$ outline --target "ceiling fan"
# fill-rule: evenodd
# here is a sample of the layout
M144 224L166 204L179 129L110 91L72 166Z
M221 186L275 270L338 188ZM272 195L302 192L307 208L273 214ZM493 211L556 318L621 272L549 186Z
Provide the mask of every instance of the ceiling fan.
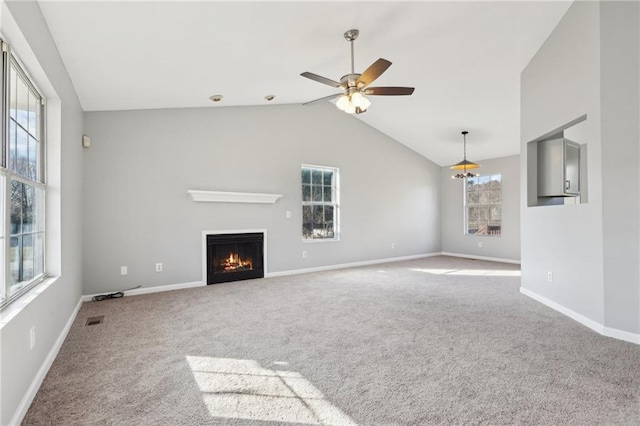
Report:
M372 95L394 96L403 95L410 95L414 92L414 87L367 87L391 66L391 62L382 58L378 59L361 74L355 73L354 68L354 42L358 37L360 31L356 29L352 29L344 33L345 39L351 43L351 73L343 76L339 82L308 72L301 73L301 76L337 88L342 89L342 93L335 94L324 97L308 102L302 105L307 105L321 101L337 98L336 106L340 109L348 113L354 113L359 114L366 111L371 104L367 96Z

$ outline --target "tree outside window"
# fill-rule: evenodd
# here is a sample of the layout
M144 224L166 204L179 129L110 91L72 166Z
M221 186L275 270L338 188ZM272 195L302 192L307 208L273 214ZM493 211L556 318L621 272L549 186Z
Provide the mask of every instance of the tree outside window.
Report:
M478 176L466 179L465 192L465 234L472 235L482 235L501 236L501 217L502 185L500 173L486 176Z

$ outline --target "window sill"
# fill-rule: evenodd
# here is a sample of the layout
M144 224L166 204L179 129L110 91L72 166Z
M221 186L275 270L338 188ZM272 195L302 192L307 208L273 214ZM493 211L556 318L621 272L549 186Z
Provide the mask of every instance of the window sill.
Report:
M333 239L302 239L302 242L305 243L322 243L335 242L339 242L340 240L339 238L335 238Z
M39 283L34 286L24 294L0 310L0 330L7 324L26 307L39 295L55 282L59 277L46 277Z

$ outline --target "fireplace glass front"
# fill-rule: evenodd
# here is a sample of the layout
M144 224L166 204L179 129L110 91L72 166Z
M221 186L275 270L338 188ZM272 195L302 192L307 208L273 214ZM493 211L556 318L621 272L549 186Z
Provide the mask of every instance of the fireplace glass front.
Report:
M240 233L238 234L221 234L207 235L207 284L212 284L264 277L263 256L264 233Z

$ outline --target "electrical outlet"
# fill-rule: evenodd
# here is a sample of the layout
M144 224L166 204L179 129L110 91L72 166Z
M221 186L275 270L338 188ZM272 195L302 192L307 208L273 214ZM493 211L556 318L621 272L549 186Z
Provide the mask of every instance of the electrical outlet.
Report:
M30 329L30 350L34 350L33 349L35 345L35 341L36 337L35 332L35 326L32 326Z
M287 219L291 218L291 211L286 211L286 217Z
M395 249L395 243L391 243L391 249Z
M483 248L483 242L478 242L478 248Z
M307 251L302 251L302 258L307 258Z
M128 270L127 266L121 266L120 270L120 274L122 275L126 275L128 274Z
M161 263L156 263L155 267L155 271L158 272L162 272L163 270L163 264Z
M550 271L548 271L547 274L547 280L549 283L553 282L553 273Z

